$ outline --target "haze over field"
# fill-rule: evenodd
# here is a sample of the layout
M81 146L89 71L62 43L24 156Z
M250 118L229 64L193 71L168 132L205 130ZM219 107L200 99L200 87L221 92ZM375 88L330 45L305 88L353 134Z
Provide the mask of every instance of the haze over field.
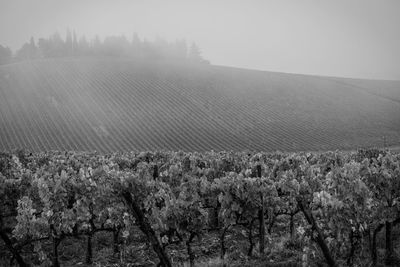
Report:
M108 152L114 151L173 150L195 151L226 150L286 151L352 149L375 146L400 145L400 81L372 81L322 77L266 72L191 63L185 61L174 63L161 61L147 62L135 60L80 58L58 58L29 61L0 66L0 122L3 128L0 132L0 150L9 150L16 147L25 147L32 151L53 150L82 150Z
M273 71L346 77L355 77L371 79L400 79L400 0L339 0L331 1L309 0L253 0L249 1L229 0L204 0L200 1L176 0L163 1L115 0L111 1L103 0L42 0L38 1L24 0L0 0L0 44L17 49L32 36L36 38L47 37L57 30L63 37L67 28L76 30L78 34L93 37L96 33L102 36L124 34L130 38L135 31L142 38L153 39L159 36L171 41L184 38L189 42L195 41L202 49L204 57L208 59L214 64Z

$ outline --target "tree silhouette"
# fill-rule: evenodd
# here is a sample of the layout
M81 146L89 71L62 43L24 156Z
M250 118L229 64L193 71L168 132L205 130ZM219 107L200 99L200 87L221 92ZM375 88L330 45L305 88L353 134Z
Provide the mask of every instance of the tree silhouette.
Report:
M19 59L24 60L28 60L33 59L38 57L38 53L36 45L33 37L31 37L29 43L25 43L16 53L16 58Z
M149 41L145 39L141 40L135 32L129 41L124 35L114 36L106 36L102 41L97 34L89 43L84 35L78 38L76 31L66 30L65 42L57 31L48 38L40 38L36 45L33 37L16 52L16 60L28 60L36 58L66 57L75 56L102 56L121 57L153 61L157 60L178 61L188 61L198 63L209 63L202 57L200 48L193 42L189 49L185 40L177 40L171 43L161 38L157 38L153 41ZM0 64L11 61L12 57L12 51L1 46Z
M90 47L88 41L87 41L85 36L82 36L79 40L77 47L77 54L81 56L84 55L88 55L90 51Z
M71 56L73 53L73 39L71 31L68 28L66 35L65 45L65 49L66 55Z
M188 49L187 44L185 40L177 40L175 43L174 47L175 49L175 57L182 60L183 59L187 59L188 55Z
M201 52L198 46L194 43L192 43L192 45L190 47L188 57L191 60L197 62L202 62L203 60L202 55L201 57Z
M0 46L0 64L6 64L11 62L12 58L12 52L10 48L9 47L5 47L1 45Z
M77 55L78 53L78 43L77 36L75 30L73 32L73 46L72 44L73 50L73 55Z
M65 51L65 43L61 36L57 31L52 37L52 46L55 57L61 57L66 55Z

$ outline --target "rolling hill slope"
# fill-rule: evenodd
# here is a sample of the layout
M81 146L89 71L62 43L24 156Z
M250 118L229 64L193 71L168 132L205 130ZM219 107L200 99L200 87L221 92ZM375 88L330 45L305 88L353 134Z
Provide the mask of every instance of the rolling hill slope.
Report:
M266 72L216 66L157 63L143 63L114 59L48 59L0 66L0 151L16 148L25 148L36 151L45 150L94 150L105 152L120 150L150 150L161 149L194 151L217 150L309 150L352 149L362 146L382 146L384 135L388 145L400 145L400 81L370 81Z

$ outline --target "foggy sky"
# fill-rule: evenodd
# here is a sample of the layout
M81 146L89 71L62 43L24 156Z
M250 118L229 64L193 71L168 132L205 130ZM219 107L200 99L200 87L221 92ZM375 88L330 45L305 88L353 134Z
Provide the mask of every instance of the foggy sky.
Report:
M78 35L84 34L90 38L97 34L101 36L125 34L129 39L135 31L140 37L152 40L158 36L170 41L177 39L186 39L189 44L194 41L199 45L205 58L213 64L283 72L377 79L400 79L400 0L394 0L197 0L54 0L0 0L0 44L10 46L14 51L31 37L46 37L57 31L64 37L67 29L75 29Z

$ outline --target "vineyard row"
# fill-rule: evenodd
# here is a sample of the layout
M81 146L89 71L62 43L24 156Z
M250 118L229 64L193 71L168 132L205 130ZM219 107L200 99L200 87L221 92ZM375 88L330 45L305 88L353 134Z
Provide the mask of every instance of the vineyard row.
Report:
M223 259L229 251L227 233L244 229L247 255L251 257L256 248L261 256L272 244L267 237L272 236L277 218L286 217L291 242L301 244L301 262L306 267L313 261L323 260L330 266L377 264L379 257L377 250L377 238L380 231L385 231L385 262L390 263L396 260L392 235L393 229L400 221L400 154L372 149L354 152L298 153L249 153L227 152L190 153L180 152L152 152L101 154L93 153L63 152L30 153L22 151L0 154L0 237L11 260L10 265L16 262L21 266L40 264L60 266L59 247L67 238L86 237L86 264L93 262L92 239L100 232L111 232L113 237L112 245L114 253L119 253L121 243L128 244L136 228L140 230L158 258L160 266L171 266L177 264L171 254L171 247L179 243L186 248L187 259L193 267L197 256L192 245L201 237L212 231L218 233L219 243L219 256Z

